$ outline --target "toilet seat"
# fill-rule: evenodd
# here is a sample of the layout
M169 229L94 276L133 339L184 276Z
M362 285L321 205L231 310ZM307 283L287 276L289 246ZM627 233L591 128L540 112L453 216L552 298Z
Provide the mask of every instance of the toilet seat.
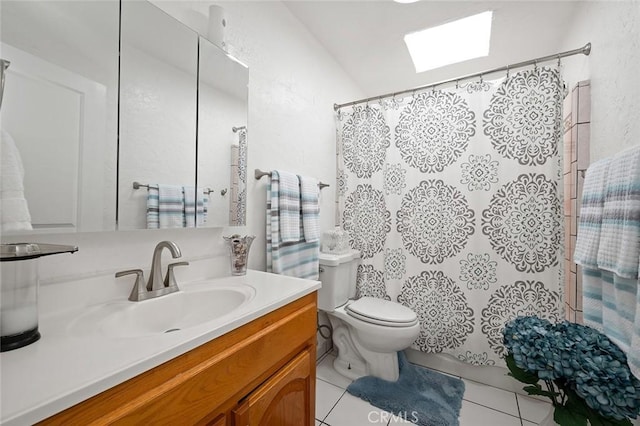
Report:
M398 303L372 297L363 297L345 306L345 312L350 316L364 322L389 327L411 327L418 323L417 315L410 309Z

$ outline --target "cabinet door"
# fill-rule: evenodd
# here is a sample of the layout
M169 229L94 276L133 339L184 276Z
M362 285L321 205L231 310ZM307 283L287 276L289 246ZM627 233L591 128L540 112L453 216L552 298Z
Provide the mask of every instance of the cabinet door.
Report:
M247 397L233 410L234 426L312 426L314 422L313 397L315 393L315 383L311 380L313 376L312 369L316 367L312 362L311 352L307 349L298 355Z

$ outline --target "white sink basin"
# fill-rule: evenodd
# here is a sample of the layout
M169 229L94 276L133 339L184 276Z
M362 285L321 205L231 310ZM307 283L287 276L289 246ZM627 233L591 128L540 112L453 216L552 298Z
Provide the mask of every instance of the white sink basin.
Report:
M252 299L255 295L255 289L247 285L221 286L211 286L204 283L192 285L178 292L139 302L123 301L111 302L91 307L69 324L68 329L71 335L82 336L98 333L107 337L121 338L149 336L176 332L220 318L232 312Z

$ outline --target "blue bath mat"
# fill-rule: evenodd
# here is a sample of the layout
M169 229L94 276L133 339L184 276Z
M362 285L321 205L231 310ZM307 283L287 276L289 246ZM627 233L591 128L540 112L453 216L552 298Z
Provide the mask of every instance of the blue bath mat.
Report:
M347 389L349 393L366 401L377 407L404 419L423 426L459 426L459 417L465 386L462 380L414 365L408 362L403 352L398 352L399 362L399 378L395 383L371 376L362 377L354 381Z

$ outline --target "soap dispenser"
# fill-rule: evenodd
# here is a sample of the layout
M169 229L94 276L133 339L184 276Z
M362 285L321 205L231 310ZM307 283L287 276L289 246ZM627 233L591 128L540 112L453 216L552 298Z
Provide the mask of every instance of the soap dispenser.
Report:
M24 243L14 243L12 244L1 244L0 269L1 278L0 285L0 352L21 348L37 341L41 337L38 328L38 278L37 261L39 257L62 253L74 253L79 249L75 246L48 244Z

